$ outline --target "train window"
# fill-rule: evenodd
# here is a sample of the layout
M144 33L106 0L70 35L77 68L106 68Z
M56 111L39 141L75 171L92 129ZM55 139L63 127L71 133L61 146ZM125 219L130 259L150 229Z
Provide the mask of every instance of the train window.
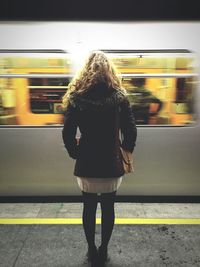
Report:
M165 80L157 78L123 78L123 85L127 92L127 96L129 100L136 120L136 124L143 125L184 125L194 123L194 91L195 80L190 78L180 78L176 79L166 78Z
M30 126L35 125L39 126L48 125L61 125L63 122L61 103L63 94L66 92L69 81L67 78L71 79L72 64L70 54L62 50L34 49L6 50L0 50L0 71L1 75L0 82L0 125L19 125ZM55 78L50 76L55 75ZM60 74L57 76L54 74Z
M122 80L123 86L126 90L133 112L135 116L136 124L141 125L168 125L181 126L195 123L194 96L197 84L196 75L196 59L193 53L187 50L183 50L179 50L131 51L107 51L110 58L116 65L123 78Z
M30 78L29 81L30 103L30 108L32 113L43 114L56 114L63 113L62 106L61 107L62 97L65 93L70 80L66 78Z

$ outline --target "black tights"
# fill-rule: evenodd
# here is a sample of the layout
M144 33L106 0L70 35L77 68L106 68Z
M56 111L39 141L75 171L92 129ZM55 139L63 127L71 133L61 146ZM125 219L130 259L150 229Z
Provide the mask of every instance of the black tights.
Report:
M115 217L114 206L116 191L109 193L101 193L100 197L101 213L101 246L106 248L109 242L112 232L114 224ZM97 199L97 194L95 193L87 193L82 191L83 197L83 205L84 203L83 212L83 217L82 215L83 222L83 226L87 242L89 247L94 247L95 245L95 237L96 215L96 211L98 202Z

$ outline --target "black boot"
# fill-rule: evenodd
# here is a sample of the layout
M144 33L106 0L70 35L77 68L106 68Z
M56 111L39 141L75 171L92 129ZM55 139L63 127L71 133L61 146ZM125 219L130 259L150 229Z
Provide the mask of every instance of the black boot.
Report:
M91 267L95 267L99 265L97 265L98 263L98 254L96 246L92 247L88 247L88 250L86 255L88 260L91 264Z
M98 249L98 261L100 266L104 266L105 263L109 260L108 256L107 247L100 246Z

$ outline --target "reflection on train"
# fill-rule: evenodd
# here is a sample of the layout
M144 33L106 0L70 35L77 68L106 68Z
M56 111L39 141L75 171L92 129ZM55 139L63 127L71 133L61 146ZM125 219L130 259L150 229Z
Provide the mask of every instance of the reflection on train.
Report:
M173 51L167 50L165 51L156 50L152 51L137 51L135 55L127 53L122 54L117 58L112 58L122 74L143 74L141 75L150 74L157 74L161 77L137 78L131 78L130 76L127 78L123 77L123 84L126 89L135 114L137 124L166 125L183 125L193 123L195 119L194 110L190 108L194 106L194 96L196 85L196 79L193 77L178 77L178 74L187 74L195 72L195 60L194 55L187 50L177 50ZM170 73L174 76L166 79L164 75Z
M136 120L138 124L152 124L152 116L157 116L157 118L159 114L158 114L161 109L163 105L163 102L158 98L154 95L153 96L152 92L145 87L145 79L143 78L137 78L133 79L130 79L130 84L132 84L132 88L129 89L129 93L128 97L132 105L133 112ZM155 124L155 119L154 122Z
M187 50L182 50L129 51L105 51L117 67L123 78L123 85L126 90L136 118L136 123L142 125L183 125L190 124L195 122L194 97L196 82L194 77L177 77L176 74L189 74L195 72L195 60L194 55ZM61 104L63 95L72 76L73 60L69 54L65 53L57 54L53 56L51 54L39 55L35 58L31 54L19 55L10 53L8 56L1 54L0 61L0 69L2 74L69 74L69 77L61 78L35 78L31 77L17 78L0 78L0 125L60 125L63 123L62 108ZM137 74L157 74L161 77L133 77ZM171 73L174 77L166 77L161 75Z

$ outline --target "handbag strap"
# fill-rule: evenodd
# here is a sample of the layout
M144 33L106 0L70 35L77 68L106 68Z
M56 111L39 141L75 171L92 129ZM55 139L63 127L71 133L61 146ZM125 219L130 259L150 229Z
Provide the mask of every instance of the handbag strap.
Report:
M117 105L116 104L115 111L115 117L116 121L115 125L116 129L115 127L116 135L116 139L117 143L119 146L120 147L121 147L120 138L120 133L119 135L120 129L120 107Z

